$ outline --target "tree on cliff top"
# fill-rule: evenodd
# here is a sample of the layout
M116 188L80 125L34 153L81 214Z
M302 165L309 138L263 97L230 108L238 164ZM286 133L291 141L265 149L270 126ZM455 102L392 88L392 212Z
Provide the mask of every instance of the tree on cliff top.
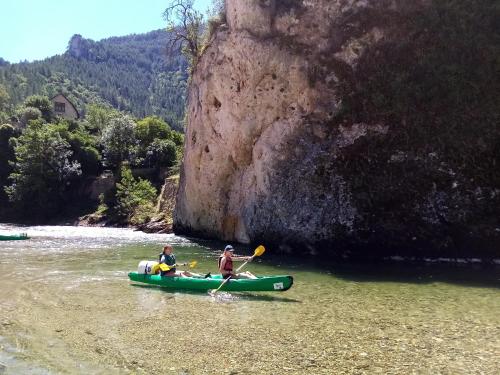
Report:
M193 0L173 0L163 13L164 18L167 23L167 31L172 34L167 45L168 52L172 53L178 49L180 49L190 63L190 69L192 70L196 64L201 53L202 36L203 26L203 14L197 11L193 7Z

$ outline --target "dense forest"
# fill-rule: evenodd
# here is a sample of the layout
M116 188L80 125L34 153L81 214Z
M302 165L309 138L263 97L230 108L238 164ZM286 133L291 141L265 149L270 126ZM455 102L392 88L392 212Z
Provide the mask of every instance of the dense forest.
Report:
M58 93L63 93L73 102L81 113L85 114L87 103L97 103L109 106L138 118L153 115L160 117L175 129L181 130L184 113L187 73L187 61L178 50L167 54L166 46L171 34L163 30L158 30L143 34L109 38L96 42L75 34L69 41L67 50L64 54L55 56L39 61L10 64L0 57L0 82L9 97L10 104L15 107L21 104L29 95L44 95L50 98ZM0 118L1 123L7 122L5 118Z

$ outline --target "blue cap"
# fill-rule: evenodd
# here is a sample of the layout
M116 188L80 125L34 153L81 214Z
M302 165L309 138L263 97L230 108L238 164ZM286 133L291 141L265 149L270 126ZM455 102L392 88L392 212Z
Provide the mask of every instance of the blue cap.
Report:
M234 249L231 245L227 245L224 250L225 251L234 251Z

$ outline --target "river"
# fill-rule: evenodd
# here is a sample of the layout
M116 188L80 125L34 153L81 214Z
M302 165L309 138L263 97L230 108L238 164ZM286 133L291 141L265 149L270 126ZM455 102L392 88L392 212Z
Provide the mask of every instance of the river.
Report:
M172 235L146 234L125 229L69 227L19 227L0 224L0 231L28 232L32 240L0 242L0 271L3 276L0 291L0 373L11 374L303 374L439 374L500 374L500 276L497 268L479 270L470 266L452 266L389 264L336 266L319 259L303 264L267 253L246 268L256 274L292 274L296 283L290 290L280 293L224 293L221 298L214 298L206 293L183 293L136 285L128 281L127 272L136 269L139 260L156 258L163 244L173 243L178 261L197 260L199 273L214 271L221 243L196 241ZM237 246L237 253L249 255L253 249Z

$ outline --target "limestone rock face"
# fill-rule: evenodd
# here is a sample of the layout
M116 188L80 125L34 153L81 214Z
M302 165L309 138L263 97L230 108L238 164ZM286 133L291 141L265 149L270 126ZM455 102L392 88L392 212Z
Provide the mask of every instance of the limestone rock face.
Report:
M232 0L227 2L227 26L219 29L197 65L190 86L184 160L174 219L175 231L246 243L261 241L280 245L284 249L300 247L310 252L348 253L376 245L381 248L390 243L392 249L408 241L421 244L422 231L414 229L408 218L398 219L408 213L419 223L436 220L436 199L446 207L449 222L475 198L465 193L460 199L430 184L422 195L397 207L386 207L384 202L375 203L386 208L380 221L375 219L376 212L365 202L375 202L369 184L379 174L374 167L374 178L366 178L347 162L356 161L356 155L375 158L376 150L365 145L389 137L393 124L383 120L363 121L342 120L344 94L340 85L349 82L367 50L388 36L389 16L395 21L401 9L412 10L425 6L426 1L317 0L313 1ZM439 157L416 156L394 146L381 156L391 166L410 162L431 168L440 164ZM459 210L450 205L458 199L462 201Z
M71 38L69 42L68 51L68 53L72 56L76 58L87 58L88 56L88 41L83 38L80 34L76 34L71 37Z

